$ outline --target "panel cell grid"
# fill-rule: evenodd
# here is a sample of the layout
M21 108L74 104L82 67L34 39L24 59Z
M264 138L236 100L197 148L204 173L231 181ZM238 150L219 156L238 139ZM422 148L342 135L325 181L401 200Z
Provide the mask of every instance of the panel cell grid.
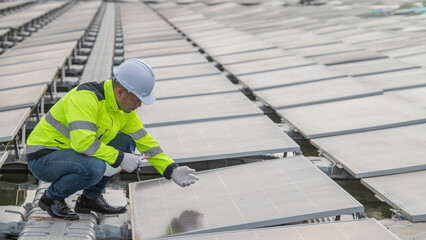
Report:
M160 237L173 234L186 234L214 232L218 231L243 229L289 223L321 217L362 212L364 207L353 198L303 156L247 164L198 173L200 181L189 187L183 189L171 181L159 179L130 184L130 195L132 211L132 228L135 234L145 239Z

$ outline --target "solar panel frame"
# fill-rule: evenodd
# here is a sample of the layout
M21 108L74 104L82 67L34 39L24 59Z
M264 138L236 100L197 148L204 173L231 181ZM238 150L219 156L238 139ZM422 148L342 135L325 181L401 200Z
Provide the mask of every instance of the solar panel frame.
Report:
M254 73L267 72L275 70L294 68L311 65L317 64L313 61L301 57L295 56L283 56L285 57L274 58L255 61L236 64L226 65L223 66L226 70L236 76L253 74Z
M173 237L173 239L182 239L217 240L243 239L246 240L281 240L284 235L286 240L305 240L307 236L311 240L336 239L361 240L400 240L399 238L380 223L375 218L367 218L365 219L340 221L309 224L303 224L291 226L286 226L266 228L255 229L235 231L222 232L206 234L196 234L191 236ZM166 237L165 239L171 239Z
M29 114L30 114L31 110L30 108L20 108L22 109L17 109L8 111L0 112L0 142L7 142L13 140L13 139L21 128Z
M401 173L413 171L426 170L426 162L422 156L426 155L426 151L419 143L426 141L426 137L419 133L426 130L426 124L417 124L408 126L365 132L351 134L338 136L311 139L311 144L319 149L331 160L342 165L344 169L356 178L362 178ZM393 151L396 149L404 149L404 151ZM347 148L348 145L352 147Z
M401 61L393 59L378 59L374 60L350 63L329 66L330 70L344 73L350 76L357 77L370 75L389 72L405 70L418 68L420 67L412 64L405 63Z
M147 63L155 70L159 68L171 67L173 66L194 65L204 63L209 63L209 61L199 53L198 52L194 52L194 53L177 54L172 55L162 56L148 57L144 57L143 60Z
M8 151L3 151L5 152L0 152L0 167L2 166L8 157L8 153L9 155Z
M323 137L375 130L421 123L426 122L426 111L418 106L413 105L409 102L387 95L376 95L367 97L313 105L295 108L283 109L278 110L277 113L298 129L300 133L309 139Z
M158 179L129 184L133 236L149 238L154 237L162 237L160 232L170 234L183 229L178 229L185 227L186 231L173 236L254 228L295 222L323 217L364 212L363 206L303 156L295 156L297 157L247 164L202 172L198 173L201 180L194 185L183 189L164 179ZM222 217L212 224L210 216ZM142 229L152 230L155 234L148 234ZM144 216L149 216L150 222L144 221ZM165 229L157 225L165 222ZM333 200L324 198L333 194ZM148 211L156 211L155 217ZM205 185L204 181L209 181L212 183ZM280 184L277 183L277 179L281 179ZM185 225L179 225L180 220ZM303 175L309 175L308 179ZM239 177L235 178L237 172ZM203 224L209 225L205 228Z
M0 112L5 111L22 108L29 107L34 107L40 100L45 93L47 89L46 83L41 85L35 85L27 87L18 88L7 90L0 91L1 95L0 96Z
M369 84L359 83L357 79L347 77L345 78L337 78L290 86L272 88L253 92L253 94L266 103L271 107L275 109L280 109L304 106L308 105L317 104L349 99L369 96L382 94L383 90L367 85Z
M154 106L144 106L136 110L145 127L153 127L207 121L213 121L222 119L246 117L249 116L260 116L265 114L243 94L240 92L229 92L227 93L210 94L208 95L179 98L158 100Z
M0 90L4 90L18 88L26 87L35 85L44 84L50 85L56 77L58 69L54 68L49 68L51 69L46 69L38 71L29 72L4 76L0 76Z
M192 77L181 79L177 79L165 81L159 81L155 83L154 93L157 99L157 100L190 96L199 96L213 94L218 94L228 92L235 92L239 91L224 75L220 74L216 75L213 75L197 77Z
M156 81L162 81L176 79L182 79L192 77L198 77L210 75L217 75L222 73L212 64L210 63L203 63L197 64L180 66L166 67L159 68L153 69L156 77Z
M300 147L289 137L283 132L266 116L254 116L232 119L226 119L214 121L155 127L146 128L147 130L159 143L165 153L178 162L187 162L202 161L251 156L266 154L299 151ZM144 162L142 166L149 166L149 163Z
M396 209L400 209L404 216L413 222L426 221L426 215L424 201L420 201L417 199L422 199L425 193L424 186L424 181L426 177L426 171L416 171L414 172L404 173L377 177L365 178L361 179L361 183L377 195L381 199L385 200L389 204Z
M238 80L244 85L254 91L278 87L290 86L293 85L326 80L336 78L341 78L347 75L337 72L333 71L322 65L310 65L296 68L286 69L267 72L261 73L251 74L242 76L238 76Z

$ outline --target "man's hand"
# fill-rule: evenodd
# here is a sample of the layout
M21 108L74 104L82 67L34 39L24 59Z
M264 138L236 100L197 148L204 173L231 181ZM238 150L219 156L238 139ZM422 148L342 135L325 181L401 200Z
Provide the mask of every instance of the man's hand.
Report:
M128 153L124 153L124 155L123 160L120 166L122 167L122 169L129 173L134 171L139 165L141 162L141 161L138 156L137 156L133 154Z
M196 175L192 174L196 172L195 170L190 168L187 166L181 166L174 169L171 175L171 177L176 184L182 187L185 187L195 183L195 181L198 181L199 179Z

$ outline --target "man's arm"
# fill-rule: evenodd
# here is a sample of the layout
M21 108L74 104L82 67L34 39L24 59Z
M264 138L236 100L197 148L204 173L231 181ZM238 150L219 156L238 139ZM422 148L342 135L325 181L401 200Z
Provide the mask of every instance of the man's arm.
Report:
M157 141L147 132L138 116L135 111L131 112L128 120L121 130L122 132L127 134L132 137L136 144L136 146L141 153L145 153L145 155L149 156L148 160L157 170L161 174L167 179L171 179L171 174L175 168L179 167L177 163L163 152Z
M102 159L113 167L119 167L122 161L124 154L116 149L101 142L96 136L97 128L96 124L99 110L98 101L95 95L89 92L82 91L70 98L65 104L66 111L65 116L68 123L68 127L70 131L70 137L71 147L77 152L90 156Z

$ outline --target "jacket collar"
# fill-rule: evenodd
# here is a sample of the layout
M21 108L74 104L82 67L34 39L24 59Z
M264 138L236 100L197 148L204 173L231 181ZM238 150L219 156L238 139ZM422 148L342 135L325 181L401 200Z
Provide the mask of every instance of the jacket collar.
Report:
M104 82L105 97L108 107L115 111L120 111L121 109L119 108L114 94L112 81L110 80L108 80Z

